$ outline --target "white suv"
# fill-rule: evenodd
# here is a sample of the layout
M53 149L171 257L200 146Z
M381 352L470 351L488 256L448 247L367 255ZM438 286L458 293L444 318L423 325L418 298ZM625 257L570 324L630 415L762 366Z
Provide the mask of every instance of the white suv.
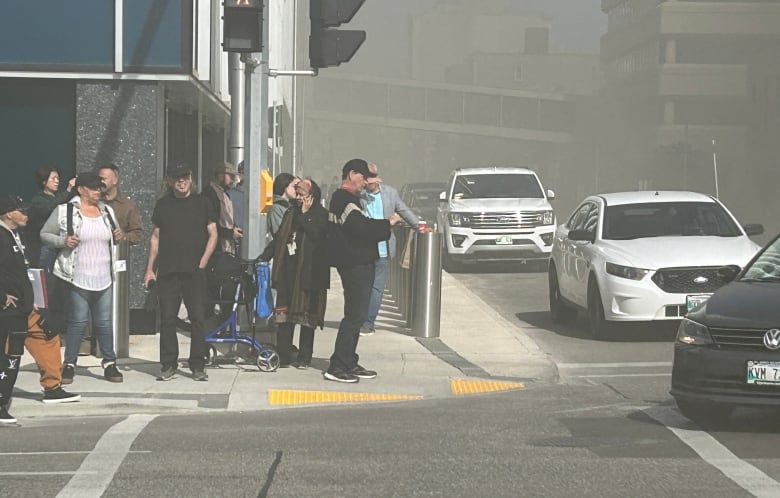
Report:
M555 225L555 217L549 201L555 197L551 190L545 191L536 173L530 169L517 167L480 167L456 169L451 174L445 191L440 194L440 205L437 218L439 230L443 233L443 255L445 268L452 272L462 264L490 261L539 261L545 265L549 259Z

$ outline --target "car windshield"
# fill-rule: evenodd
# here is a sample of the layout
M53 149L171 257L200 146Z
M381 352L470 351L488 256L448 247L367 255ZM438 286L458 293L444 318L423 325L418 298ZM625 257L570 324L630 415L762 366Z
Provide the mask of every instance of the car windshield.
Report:
M735 237L743 234L729 215L719 204L712 202L668 202L666 203L649 203L608 206L605 211L603 224L602 239L619 240L668 236L704 236Z
M427 189L415 189L412 193L412 198L411 203L414 205L411 207L423 207L438 206L439 200L439 193L444 189L443 188Z
M541 187L535 175L531 174L477 174L473 175L458 175L455 180L452 196L455 199L488 198L543 198Z
M780 281L780 237L765 248L755 260L754 262L747 267L741 279L742 280L776 281Z

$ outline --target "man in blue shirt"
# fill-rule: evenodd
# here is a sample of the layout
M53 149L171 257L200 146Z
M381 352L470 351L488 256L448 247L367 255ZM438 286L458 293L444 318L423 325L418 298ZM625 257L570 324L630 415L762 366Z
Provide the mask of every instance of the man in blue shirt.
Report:
M385 184L379 176L366 179L366 193L363 202L364 215L372 219L388 219L392 214L397 213L409 225L416 229L419 219L409 207L402 201L398 192L395 188ZM379 259L374 264L374 282L370 297L368 318L359 331L361 336L372 335L375 331L375 320L381 305L386 280L388 259L395 256L396 239L394 233L391 233L390 240L378 242ZM378 167L374 164L370 164L368 168L372 175L378 175Z

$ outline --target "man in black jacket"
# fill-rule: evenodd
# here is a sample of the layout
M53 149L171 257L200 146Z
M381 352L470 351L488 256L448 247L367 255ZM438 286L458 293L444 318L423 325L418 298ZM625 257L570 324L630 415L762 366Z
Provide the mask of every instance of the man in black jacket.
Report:
M15 423L16 419L7 412L18 373L19 365L23 350L27 327L27 318L33 308L34 298L32 286L28 276L23 244L16 229L26 226L28 218L19 198L15 196L2 196L0 200L0 423L8 424Z
M336 217L350 248L349 259L337 268L342 281L344 296L344 307L345 315L340 323L334 348L329 367L324 375L325 379L340 382L351 383L358 382L360 378L371 379L378 375L375 371L368 370L359 365L356 351L360 328L367 319L370 297L374 276L374 265L379 256L377 247L379 242L389 239L392 227L399 222L400 216L393 214L387 219L369 219L362 213L360 195L366 185L366 178L377 176L369 171L367 162L361 159L352 159L345 164L342 170L342 185L331 196L329 211Z

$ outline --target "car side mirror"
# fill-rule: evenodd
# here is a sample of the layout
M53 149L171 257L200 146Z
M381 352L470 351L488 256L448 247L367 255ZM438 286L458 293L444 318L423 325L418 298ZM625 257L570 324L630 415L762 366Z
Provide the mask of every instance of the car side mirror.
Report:
M717 269L718 276L726 283L730 282L734 280L741 270L740 266L734 265L728 265Z
M586 241L591 243L595 242L595 233L587 230L576 229L569 231L568 236L569 240L578 241Z
M742 227L748 236L760 235L764 233L764 228L762 224L747 224Z
M442 191L439 195L439 201L442 202L446 201L447 200L446 191Z
M555 198L555 192L552 190L548 189L546 193L548 201L549 200L554 200Z

